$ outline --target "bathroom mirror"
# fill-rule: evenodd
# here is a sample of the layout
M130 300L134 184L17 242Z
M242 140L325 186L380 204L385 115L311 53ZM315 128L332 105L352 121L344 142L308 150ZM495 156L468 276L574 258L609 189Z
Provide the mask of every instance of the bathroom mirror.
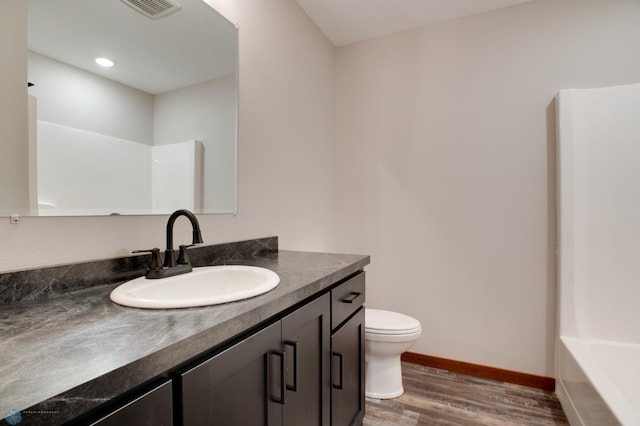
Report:
M237 115L237 28L203 0L29 0L28 19L29 143L28 169L29 173L28 211L20 213L36 216L165 214L184 207L198 213L236 213ZM21 207L3 203L2 209L8 216ZM94 62L97 57L113 60L113 66L105 67Z

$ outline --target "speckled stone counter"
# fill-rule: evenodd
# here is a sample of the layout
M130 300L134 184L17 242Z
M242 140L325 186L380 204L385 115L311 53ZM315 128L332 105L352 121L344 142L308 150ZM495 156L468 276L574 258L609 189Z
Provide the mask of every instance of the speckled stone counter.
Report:
M117 284L104 284L43 298L0 305L0 328L1 334L0 357L0 412L4 415L10 410L21 410L22 424L61 424L153 378L167 373L170 369L263 323L363 268L369 263L369 256L283 251L279 251L275 250L256 251L253 255L234 259L227 255L224 262L202 250L197 264L239 263L269 268L280 275L280 284L269 293L242 301L207 307L166 310L149 310L123 307L110 301L109 293Z

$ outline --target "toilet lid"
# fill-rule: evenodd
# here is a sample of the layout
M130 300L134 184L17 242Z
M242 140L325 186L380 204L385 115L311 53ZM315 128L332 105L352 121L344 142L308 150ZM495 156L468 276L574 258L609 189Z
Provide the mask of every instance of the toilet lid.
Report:
M417 332L421 330L421 326L419 321L409 316L395 312L373 309L365 309L365 330L367 333L380 334L409 334Z

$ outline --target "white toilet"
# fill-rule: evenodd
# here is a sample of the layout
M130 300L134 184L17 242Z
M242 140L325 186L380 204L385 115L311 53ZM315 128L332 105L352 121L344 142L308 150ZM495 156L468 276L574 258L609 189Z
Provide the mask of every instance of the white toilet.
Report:
M402 382L401 364L400 355L412 347L421 334L421 325L419 321L406 315L389 311L373 309L365 309L365 346L366 380L365 393L367 397L379 399L388 399L398 397L404 393Z

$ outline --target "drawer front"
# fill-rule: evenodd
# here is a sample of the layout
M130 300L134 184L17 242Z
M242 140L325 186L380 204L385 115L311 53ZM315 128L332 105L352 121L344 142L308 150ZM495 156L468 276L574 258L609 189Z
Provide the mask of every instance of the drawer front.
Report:
M332 317L331 328L335 329L360 308L364 305L365 299L365 272L360 272L359 274L331 290L331 301Z

